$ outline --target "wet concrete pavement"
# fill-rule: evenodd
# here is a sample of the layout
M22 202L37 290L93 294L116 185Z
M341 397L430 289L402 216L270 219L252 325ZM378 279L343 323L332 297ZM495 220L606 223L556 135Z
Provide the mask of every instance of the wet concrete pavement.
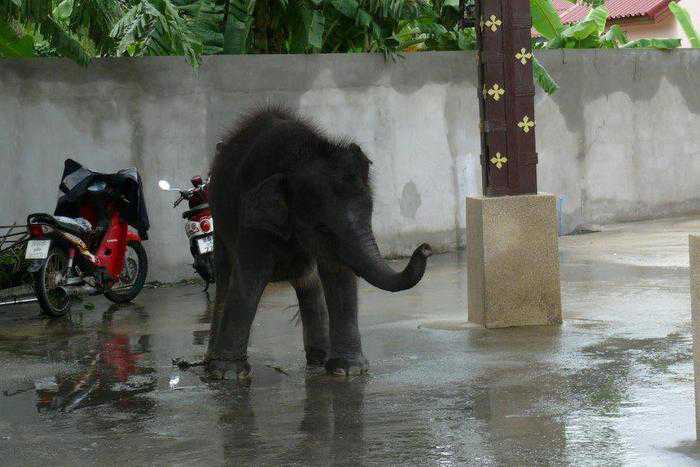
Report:
M198 370L181 371L171 365L171 358L201 359L206 347L210 315L208 298L198 286L184 285L146 290L132 305L117 308L98 298L92 311L78 304L70 319L50 320L39 318L35 304L0 309L0 463L4 465L148 464L323 465L335 464L558 465L698 465L700 452L695 442L691 340L687 260L687 233L700 231L700 218L612 226L604 232L560 239L564 325L487 331L466 324L465 258L458 254L433 257L424 282L411 291L393 295L362 285L360 295L360 318L365 352L372 366L369 375L341 381L305 368L300 328L293 323L295 298L289 286L273 285L267 290L256 320L249 352L254 375L250 384L204 382Z

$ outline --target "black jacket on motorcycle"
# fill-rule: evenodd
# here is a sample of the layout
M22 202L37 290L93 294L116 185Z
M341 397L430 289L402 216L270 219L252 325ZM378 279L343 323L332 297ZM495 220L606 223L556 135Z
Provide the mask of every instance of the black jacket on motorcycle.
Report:
M97 173L84 168L81 164L71 159L67 159L64 164L64 169L59 188L59 196L54 215L78 218L82 197L88 193L88 188L94 183L100 181L104 182L128 202L120 214L128 224L136 229L143 240L147 239L150 226L143 193L141 177L136 168L127 168L112 174Z

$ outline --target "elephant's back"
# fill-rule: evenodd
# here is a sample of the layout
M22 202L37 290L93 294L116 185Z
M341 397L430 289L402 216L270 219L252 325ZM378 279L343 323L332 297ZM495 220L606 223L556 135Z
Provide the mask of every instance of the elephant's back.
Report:
M209 199L213 215L217 223L217 229L231 230L226 236L234 235L237 231L238 215L241 195L264 178L272 168L259 157L270 136L270 132L275 130L282 123L294 121L295 117L293 113L285 109L277 107L267 107L247 114L233 127L224 139L214 158L211 168L211 180L209 190Z
M267 107L250 113L238 122L223 141L214 159L211 169L210 202L215 219L220 226L222 221L230 225L237 225L241 196L272 175L290 173L302 166L309 158L316 157L331 144L323 132L307 121L290 110L279 107Z

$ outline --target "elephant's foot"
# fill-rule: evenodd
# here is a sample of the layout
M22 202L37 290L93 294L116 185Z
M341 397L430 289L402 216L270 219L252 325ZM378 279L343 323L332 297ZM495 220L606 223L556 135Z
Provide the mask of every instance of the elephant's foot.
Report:
M326 362L325 367L328 374L335 376L342 376L346 377L358 375L366 373L368 370L368 360L361 354L350 357L332 357Z
M244 380L250 378L251 374L251 368L246 359L234 360L212 359L207 361L206 368L207 377L211 379L222 380Z
M306 351L306 358L308 366L322 366L326 363L327 357L327 351L322 349L312 348L308 348Z

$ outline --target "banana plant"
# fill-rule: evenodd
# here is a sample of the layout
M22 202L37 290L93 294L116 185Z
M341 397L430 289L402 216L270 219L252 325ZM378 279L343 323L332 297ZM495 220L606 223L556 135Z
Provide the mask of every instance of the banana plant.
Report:
M56 6L52 0L0 0L0 23L2 23L0 35L0 55L8 57L30 57L35 55L37 47L40 41L45 41L51 44L51 49L56 51L58 55L71 58L82 64L88 64L93 53L79 37L79 32L71 29L69 24L54 16L53 11Z
M564 25L558 13L551 0L531 0L533 26L542 38L535 41L535 47L543 49L579 49L602 48L652 48L662 50L678 48L681 44L680 39L642 39L634 41L630 41L625 33L618 25L614 25L606 31L609 12L603 0L594 0L586 1L592 8L584 19L571 25ZM556 83L538 61L534 60L534 67L535 78L542 88L550 93L555 91L558 87ZM578 3L574 0L567 0L573 3Z
M569 48L577 49L600 48L648 48L667 49L678 48L681 44L680 39L644 39L636 41L630 41L619 26L614 25L606 33L609 11L602 0L592 0L585 2L593 6L585 18L578 22L568 26L563 24L551 0L531 0L533 22L533 26L536 30L545 40L537 43L540 48L552 49ZM567 0L573 3L578 3L574 0Z
M687 10L684 9L675 2L670 2L669 8L684 31L690 43L693 48L700 48L700 37Z

